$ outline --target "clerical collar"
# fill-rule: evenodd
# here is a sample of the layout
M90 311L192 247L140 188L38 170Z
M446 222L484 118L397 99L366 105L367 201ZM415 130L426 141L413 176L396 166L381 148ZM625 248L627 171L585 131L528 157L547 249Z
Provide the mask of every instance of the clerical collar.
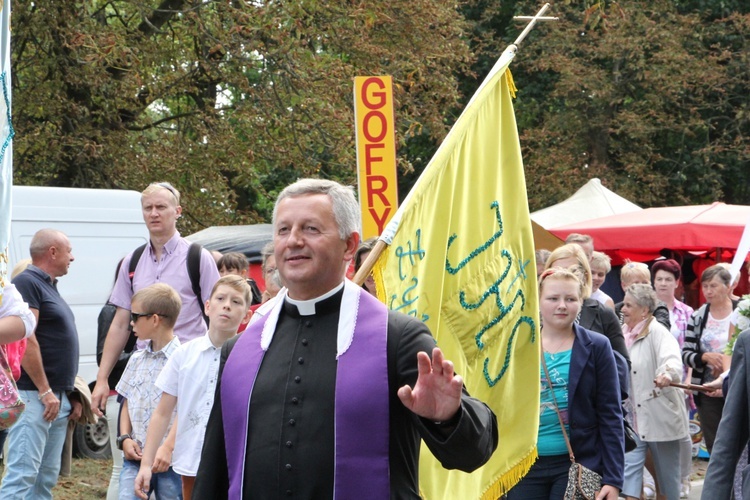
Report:
M295 306L301 316L310 316L316 314L316 304L317 304L331 297L341 291L344 286L343 280L338 286L321 296L311 299L302 301L293 299L287 295L286 301L290 304Z

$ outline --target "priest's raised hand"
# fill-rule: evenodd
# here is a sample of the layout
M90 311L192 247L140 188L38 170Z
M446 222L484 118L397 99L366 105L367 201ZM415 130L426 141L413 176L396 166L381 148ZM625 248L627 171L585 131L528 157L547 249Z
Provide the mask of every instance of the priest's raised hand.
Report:
M401 387L398 392L399 398L408 409L423 418L438 422L444 422L450 420L460 408L463 383L462 378L454 373L453 363L445 359L442 352L439 348L433 348L432 359L424 352L418 352L418 378L413 389L408 385Z

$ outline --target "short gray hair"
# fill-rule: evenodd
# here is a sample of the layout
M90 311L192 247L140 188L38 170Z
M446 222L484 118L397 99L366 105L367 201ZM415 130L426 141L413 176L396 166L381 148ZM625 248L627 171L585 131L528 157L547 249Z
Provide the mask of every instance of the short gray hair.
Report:
M261 254L262 262L261 267L264 272L266 269L267 261L269 257L274 255L274 244L272 240L263 246L261 250Z
M651 285L639 283L640 284L633 284L627 287L626 292L631 296L638 306L642 307L646 307L649 313L653 313L657 305L658 301L656 294Z
M273 217L273 224L275 229L278 207L281 201L286 198L292 198L306 195L325 194L331 198L334 217L342 240L346 240L351 234L360 232L359 228L361 215L360 208L355 196L353 187L340 184L334 181L319 179L307 178L301 179L285 188L279 195L274 206Z
M51 247L61 245L67 240L67 236L62 232L55 229L46 228L38 231L34 234L30 243L30 255L33 261L34 260L38 259L46 253Z

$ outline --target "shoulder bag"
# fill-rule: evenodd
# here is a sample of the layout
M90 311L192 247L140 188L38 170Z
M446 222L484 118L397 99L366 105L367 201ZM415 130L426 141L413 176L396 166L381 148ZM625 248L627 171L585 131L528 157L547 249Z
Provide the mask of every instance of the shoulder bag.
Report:
M571 465L568 475L568 482L564 497L564 500L594 500L596 496L596 492L601 489L602 476L598 474L590 469L575 461L575 457L561 416L559 410L552 386L552 382L548 372L543 351L541 354L542 364L552 398L569 454Z
M21 399L6 356L5 346L0 346L0 430L4 430L8 429L15 424L25 409L25 402Z

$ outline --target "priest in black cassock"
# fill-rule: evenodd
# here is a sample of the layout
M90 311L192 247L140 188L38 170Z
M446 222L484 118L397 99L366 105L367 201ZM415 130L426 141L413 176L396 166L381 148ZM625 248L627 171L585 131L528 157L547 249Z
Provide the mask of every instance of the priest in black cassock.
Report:
M496 417L486 405L468 395L451 362L445 359L426 326L415 318L387 309L382 303L345 278L346 269L358 246L360 210L352 189L328 180L303 179L287 187L278 197L273 216L275 256L278 270L286 288L257 311L245 332L224 344L214 405L211 412L193 495L194 499L355 499L418 498L418 458L421 438L444 467L470 472L484 464L495 450L498 437Z

